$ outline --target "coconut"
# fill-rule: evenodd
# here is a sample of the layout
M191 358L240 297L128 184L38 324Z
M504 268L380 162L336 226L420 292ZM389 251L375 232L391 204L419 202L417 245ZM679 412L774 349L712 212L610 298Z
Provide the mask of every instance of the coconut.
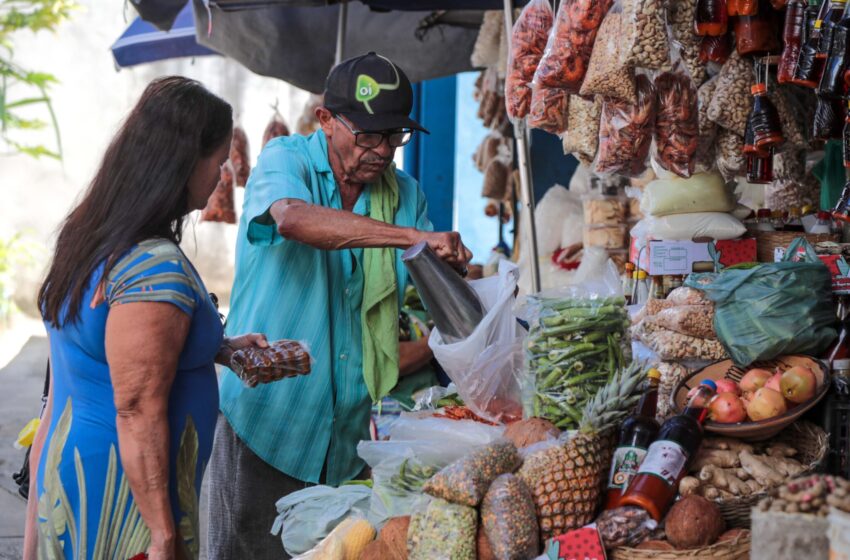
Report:
M725 529L725 525L719 508L711 501L703 497L695 495L690 495L681 499L672 507L665 520L665 529L668 540L675 547L681 549L688 549L708 546L716 542Z
M551 439L558 438L560 431L550 422L544 419L538 418L530 418L509 424L503 435L519 449L538 443L547 439Z
M360 560L387 560L391 558L395 558L390 551L390 549L386 542L379 540L374 540L367 545L361 553Z
M407 538L410 521L410 516L392 518L384 525L379 534L378 540L387 545L387 551L384 557L388 560L406 560L407 556Z

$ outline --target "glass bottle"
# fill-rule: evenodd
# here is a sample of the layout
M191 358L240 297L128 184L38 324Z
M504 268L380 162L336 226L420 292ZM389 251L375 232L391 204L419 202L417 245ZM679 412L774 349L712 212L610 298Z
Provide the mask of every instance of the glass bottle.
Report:
M778 66L777 75L777 80L780 84L791 83L803 41L805 28L805 16L806 4L801 0L788 0L785 13L785 21L783 31L783 42L784 46Z
M817 214L817 222L812 227L808 233L815 234L827 234L831 233L831 218L829 212L823 211L819 211Z
M757 213L757 217L756 228L757 231L776 231L771 221L771 213L770 209L759 209Z
M695 34L701 36L721 36L726 34L728 29L728 12L726 0L697 0L695 19Z
M619 502L620 506L633 505L643 508L657 521L661 521L678 492L678 482L687 474L689 466L698 452L703 436L703 424L707 416L709 403L716 392L716 384L711 380L706 379L702 381L689 400L683 412L665 421L659 431L657 440L651 444L637 474L632 480Z
M654 299L665 299L664 288L664 276L652 276L650 284L650 291L649 298Z
M850 44L848 40L850 33L850 12L845 8L840 20L832 26L831 37L831 44L829 48L825 69L818 88L818 94L836 97L842 97L844 92L844 75L850 55ZM823 42L827 41L825 33Z
M635 265L628 261L624 266L624 273L622 277L622 289L627 305L632 305L632 298L634 290L634 275Z
M647 371L647 380L644 392L633 414L624 421L620 429L619 442L614 454L608 484L606 500L606 509L613 509L618 507L623 490L627 488L630 480L634 477L650 446L657 436L660 427L656 417L658 392L661 376L660 372L654 368Z
M771 214L771 222L773 227L775 231L783 231L785 224L785 216L783 211L779 210L773 210Z
M805 37L798 58L791 83L804 87L817 88L825 67L825 59L817 56L820 42L823 19L829 6L828 2L824 1L819 4L811 2L805 10Z
M804 227L802 222L800 209L796 206L791 206L789 209L789 214L788 219L785 223L783 229L784 231L799 232L805 232Z

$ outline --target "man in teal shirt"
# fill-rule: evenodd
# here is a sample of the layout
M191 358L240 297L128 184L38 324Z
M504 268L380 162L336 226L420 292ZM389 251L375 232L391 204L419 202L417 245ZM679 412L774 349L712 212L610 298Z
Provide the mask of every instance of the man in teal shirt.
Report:
M400 258L403 250L424 240L441 258L461 269L471 257L456 232L435 233L426 215L425 197L414 180L392 164L395 149L407 144L415 130L425 130L408 116L412 107L412 89L406 75L387 58L371 53L340 63L328 76L323 106L316 111L322 129L310 136L280 137L267 143L247 184L237 243L237 260L227 332L265 332L271 340L286 338L307 342L314 360L311 374L247 389L231 371L224 372L220 389L221 411L210 468L210 523L208 549L209 559L285 559L280 540L268 534L277 513L273 504L283 496L311 484L337 485L360 476L366 466L355 453L358 441L369 438L370 404L390 391L400 375L414 372L431 359L426 341L398 343L398 312L408 278Z

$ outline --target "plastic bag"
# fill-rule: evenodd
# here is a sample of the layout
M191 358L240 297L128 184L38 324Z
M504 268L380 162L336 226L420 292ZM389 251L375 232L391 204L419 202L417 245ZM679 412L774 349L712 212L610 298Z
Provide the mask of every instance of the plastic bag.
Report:
M263 147L271 140L278 137L289 136L290 132L281 114L276 109L270 121L265 128L263 136Z
M600 120L602 105L602 100L597 97L589 99L579 96L572 96L570 101L567 131L563 134L562 139L564 153L573 153L582 163L589 165L593 160L597 152L599 138Z
M280 534L284 548L289 555L294 556L310 551L324 539L339 524L354 513L368 511L371 491L368 487L357 485L350 485L337 488L325 486L315 486L294 492L275 502L278 515L270 532L274 535Z
M539 86L535 84L532 88L531 104L527 122L529 127L543 130L556 135L563 133L568 127L568 114L570 98L566 91L562 89Z
M714 166L715 156L715 139L717 135L717 125L708 118L708 110L711 99L716 89L718 79L715 77L710 79L700 86L697 93L698 99L698 121L699 135L698 146L696 156L697 161L696 165L698 170L703 171L709 170Z
M618 547L630 547L635 546L646 540L659 524L643 508L632 506L626 506L604 511L595 522L604 547L609 550Z
M510 442L500 441L475 450L441 470L428 480L422 490L431 496L443 499L452 503L474 507L479 505L493 480L501 474L514 472L521 465L522 460L516 447Z
M201 214L201 220L209 222L218 222L232 224L236 224L236 217L234 205L234 178L233 169L231 164L228 160L221 168L220 179Z
M498 276L476 281L470 283L484 306L487 314L467 339L452 343L444 341L438 329L434 329L429 339L429 345L439 363L458 388L458 392L468 407L483 418L496 422L521 413L521 390L517 376L521 374L521 362L522 350L515 344L520 338L520 331L513 311L514 295L518 278L518 267L509 261L501 261Z
M624 223L626 218L627 206L626 201L620 197L613 197L593 194L582 196L582 202L584 221L587 225L595 226L604 225L618 226Z
M697 0L678 0L669 2L668 17L672 38L672 43L675 47L675 55L681 59L682 63L696 86L700 86L707 76L706 65L700 61L701 38L694 33L694 28L697 6Z
M707 298L703 292L698 289L682 286L671 291L665 300L675 305L711 305L711 301Z
M617 5L608 12L599 28L586 74L580 89L580 94L585 96L594 95L600 95L632 103L637 103L634 68L621 62L622 34L624 25L622 25L622 13Z
M723 345L717 340L694 337L663 328L655 323L652 317L647 317L632 330L633 336L639 340L654 352L662 360L685 360L690 359L717 360L726 359L728 355Z
M241 127L235 126L233 129L233 134L229 157L234 170L235 186L240 187L245 187L251 171L250 162L249 148L247 136Z
M540 550L539 533L535 505L531 492L519 478L512 474L502 474L494 480L484 498L481 508L482 525L495 557L501 559L533 558Z
M622 36L621 62L628 66L652 69L659 69L669 60L669 50L665 19L666 7L663 0L622 0L623 19Z
M599 27L612 4L612 0L564 0L559 6L545 52L535 72L534 82L545 87L566 89L569 94L578 94L586 74Z
M367 546L375 539L376 531L371 523L357 514L344 520L314 548L300 555L293 557L292 560L346 560L350 558L360 558ZM355 537L350 537L353 532Z
M656 117L656 95L651 81L644 74L636 77L636 104L607 98L602 105L599 132L599 145L594 167L597 173L612 173L623 176L634 177L642 175L646 170L648 157L651 146Z
M230 369L249 387L254 387L258 384L276 381L284 378L307 374L311 373L312 361L306 343L289 340L279 340L269 344L269 348L260 348L253 346L235 351L230 359Z
M611 226L592 226L584 225L583 243L586 248L596 247L610 250L623 249L627 248L628 229L625 225Z
M688 179L658 179L650 183L644 190L641 202L643 213L658 217L673 214L684 214L696 212L730 212L735 208L736 203L721 177L714 173L699 173Z
M505 27L504 20L504 14L496 10L484 12L483 20L478 33L470 60L473 67L478 68L495 66L498 64L500 39Z
M656 160L662 168L684 178L690 177L694 172L696 161L696 153L699 142L699 119L697 91L688 77L682 73L672 72L665 72L655 77L655 86L658 96L658 102L655 128Z
M735 239L741 236L747 231L742 222L730 214L721 212L698 212L658 217L644 218L647 234L653 239L672 241L688 241L700 238L709 238L715 240L724 240Z
M716 334L713 327L714 310L713 306L696 305L678 306L660 311L649 320L663 328L698 338L716 339Z
M510 54L508 64L508 72L505 82L505 97L507 113L511 119L522 119L528 115L532 96L531 84L537 67L546 47L550 29L553 22L553 13L548 0L532 0L523 10L513 27L510 45Z
M746 159L743 153L744 142L744 138L736 133L721 127L717 134L717 149L716 162L717 168L725 180L731 180L738 176L746 171Z
M745 135L748 118L752 103L750 89L753 73L753 65L749 59L745 59L733 52L718 74L718 83L709 107L708 117L717 124L736 133L741 137Z
M781 355L797 353L819 355L837 335L833 327L835 320L831 290L831 272L819 259L817 263L787 262L764 264L748 270L727 270L717 276L693 275L686 280L687 285L702 290L715 304L715 328L718 338L737 365L746 366L755 361L773 359ZM792 247L796 244L796 239L785 255L793 255ZM710 280L707 284L698 283L703 279Z
M527 415L547 419L562 429L577 428L581 408L595 393L602 381L629 362L629 350L626 332L630 323L616 270L610 264L608 270L582 285L565 287L529 297L527 313L530 329L527 347L528 370L533 380L533 388L526 393Z
M411 518L408 534L408 560L476 560L477 513L474 508L450 503L440 499L434 499L422 503Z

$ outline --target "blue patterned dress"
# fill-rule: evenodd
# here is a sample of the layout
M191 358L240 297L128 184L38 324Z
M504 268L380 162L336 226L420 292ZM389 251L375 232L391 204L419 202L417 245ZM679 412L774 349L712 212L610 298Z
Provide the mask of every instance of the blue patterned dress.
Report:
M180 249L168 240L156 239L139 243L117 262L106 281L106 301L92 309L89 304L103 276L103 264L92 275L76 322L57 329L48 324L52 373L52 416L37 476L39 559L127 559L146 550L151 537L135 503L120 461L113 390L105 352L105 328L110 307L131 302L166 302L174 305L191 317L191 327L178 361L178 370L169 395L168 415L170 434L170 496L173 515L187 549L197 558L199 546L198 499L204 470L211 451L218 404L218 393L214 359L222 343L223 329L218 314L196 271Z

